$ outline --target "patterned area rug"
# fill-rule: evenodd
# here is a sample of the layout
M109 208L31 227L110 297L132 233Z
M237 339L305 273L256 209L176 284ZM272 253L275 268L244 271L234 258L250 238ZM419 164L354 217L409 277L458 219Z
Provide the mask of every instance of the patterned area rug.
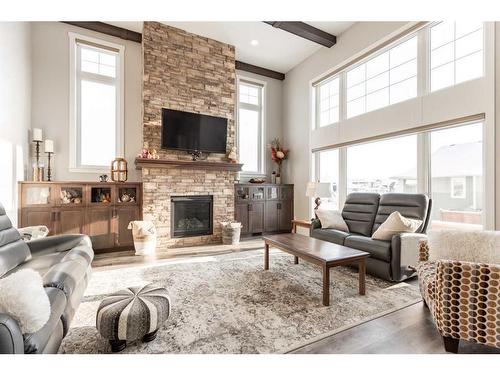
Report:
M263 271L263 249L238 253L176 260L170 263L155 266L133 267L94 273L68 334L61 345L60 353L107 353L111 351L108 342L100 337L95 327L95 316L100 300L108 294L121 288L153 282L168 289L172 304L172 313L166 323L159 331L156 340L148 343L137 342L129 343L123 353L283 353L341 330L411 304L421 300L417 287L404 283L394 284L367 275L367 292L364 297L357 294L358 283L357 272L349 268L339 267L331 269L331 306L325 307L321 304L322 278L320 268L305 262L294 265L292 256L279 251L271 250L270 271Z

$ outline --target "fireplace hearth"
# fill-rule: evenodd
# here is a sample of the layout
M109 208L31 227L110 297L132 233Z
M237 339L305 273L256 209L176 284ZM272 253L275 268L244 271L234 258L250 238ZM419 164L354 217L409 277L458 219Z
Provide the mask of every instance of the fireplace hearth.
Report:
M171 238L177 238L199 236L213 234L213 195L204 195L202 196L177 196L171 197Z

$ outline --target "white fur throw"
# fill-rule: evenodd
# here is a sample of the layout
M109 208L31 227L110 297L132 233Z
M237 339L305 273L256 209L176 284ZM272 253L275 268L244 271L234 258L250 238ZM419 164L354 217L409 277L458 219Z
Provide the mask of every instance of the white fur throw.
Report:
M49 319L50 315L50 303L47 295L43 287L42 277L35 271L31 269L24 269L10 275L0 280L0 312L8 314L18 323L23 334L36 332L44 326Z
M477 263L500 264L500 232L490 231L474 231L452 230L443 230L439 231L431 231L428 236L429 254L429 260L436 260L440 259L472 262Z
M317 216L321 223L321 228L335 229L346 232L349 232L348 226L344 220L341 213L337 210L330 210L326 209L318 208L315 212Z

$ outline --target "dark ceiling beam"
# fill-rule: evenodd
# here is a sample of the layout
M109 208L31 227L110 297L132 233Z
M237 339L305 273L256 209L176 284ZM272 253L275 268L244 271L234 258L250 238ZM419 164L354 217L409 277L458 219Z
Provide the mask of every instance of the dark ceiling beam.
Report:
M253 65L239 61L236 61L236 69L252 73L271 78L279 80L283 80L285 79L285 75L286 74L275 71L261 67Z
M122 28L101 22L93 21L83 22L61 21L61 22L90 30L123 39L141 43L142 39L142 34ZM285 80L285 74L268 69L238 61L236 61L236 69L249 72L263 76L280 80Z
M265 23L270 25L275 28L278 28L293 34L321 45L329 48L336 44L336 36L328 33L312 26L306 23L298 21L262 21Z
M93 31L120 38L125 40L129 40L134 42L141 43L142 41L142 34L126 29L105 23L96 21L61 21L61 22Z

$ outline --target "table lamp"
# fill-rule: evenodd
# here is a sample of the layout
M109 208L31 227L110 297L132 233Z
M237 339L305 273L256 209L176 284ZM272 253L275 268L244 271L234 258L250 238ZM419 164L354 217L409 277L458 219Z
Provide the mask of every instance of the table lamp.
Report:
M321 198L329 198L332 196L331 183L309 182L307 185L306 196L311 198L315 198L315 203L316 205L315 210L317 210L321 203Z

